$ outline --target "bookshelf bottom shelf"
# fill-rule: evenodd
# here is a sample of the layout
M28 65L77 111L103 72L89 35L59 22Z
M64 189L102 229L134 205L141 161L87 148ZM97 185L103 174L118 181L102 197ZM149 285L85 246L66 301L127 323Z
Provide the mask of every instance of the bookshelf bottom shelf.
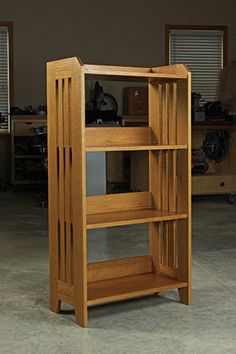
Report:
M139 297L155 294L156 293L178 288L183 288L187 286L187 282L182 282L162 274L150 273L129 276L99 281L96 281L88 283L88 306L97 305L105 303L119 301Z

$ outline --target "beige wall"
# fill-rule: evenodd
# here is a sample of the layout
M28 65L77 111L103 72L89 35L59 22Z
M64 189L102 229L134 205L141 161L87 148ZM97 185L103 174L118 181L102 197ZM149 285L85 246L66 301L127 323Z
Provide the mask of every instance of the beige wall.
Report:
M159 65L164 63L164 32L165 24L211 24L216 25L225 24L229 25L229 57L236 58L236 40L235 1L200 0L196 1L178 0L119 0L114 1L102 0L98 1L92 0L48 0L34 1L30 0L18 1L9 0L1 4L0 20L12 20L14 24L14 59L15 85L15 105L23 105L45 103L45 63L50 60L76 55L80 55L84 62L131 65Z
M8 20L14 22L14 71L15 105L23 107L30 104L36 105L45 103L45 65L47 61L66 57L79 55L84 62L92 63L126 65L152 66L164 64L164 48L165 24L188 24L229 25L229 59L236 59L236 40L235 1L201 0L196 1L182 0L119 0L115 1L102 0L98 1L92 0L45 0L37 1L27 0L21 1L9 0L1 3L0 20ZM4 154L4 149L0 149L0 154Z

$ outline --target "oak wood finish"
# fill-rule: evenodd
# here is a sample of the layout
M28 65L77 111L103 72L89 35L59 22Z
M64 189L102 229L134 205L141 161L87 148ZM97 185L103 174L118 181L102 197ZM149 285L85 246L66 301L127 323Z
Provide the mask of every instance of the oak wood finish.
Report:
M102 262L88 264L88 282L91 282L104 280L111 279L133 275L148 273L152 272L153 268L152 256L145 255L147 256L142 256L132 257L121 259Z
M49 221L50 243L50 298L52 311L59 312L61 300L74 306L77 323L84 327L88 326L88 306L90 306L142 296L150 295L160 291L166 291L179 288L180 300L187 304L191 303L191 205L190 174L191 170L190 109L190 94L191 76L185 65L178 65L155 68L137 68L91 65L83 64L78 57L48 63L49 176ZM85 80L94 75L111 79L147 80L148 85L149 107L148 127L129 127L85 128L85 102L84 98ZM149 157L149 189L144 192L89 196L85 195L85 157L87 151L126 151L146 150ZM91 229L135 224L150 223L149 255L87 264L87 230Z
M77 323L84 327L87 327L87 292L86 288L87 278L86 223L85 166L85 150L84 137L85 125L84 112L85 108L84 89L84 76L79 62L76 58L72 58L59 61L48 63L48 140L49 186L49 216L50 250L51 296L51 310L58 308L58 281L74 286L74 297L73 301Z
M98 65L84 64L84 73L86 74L104 76L109 76L113 78L117 77L121 77L144 78L160 78L167 79L187 79L187 72L183 71L180 73L175 70L169 69L162 71L158 71L157 68L151 69L153 68L142 68L134 67L136 68L128 67L106 66L102 65ZM180 69L180 66L176 67Z
M161 144L162 144L161 135L162 130L161 124L162 120L161 113L161 86L157 81L153 81L149 80L148 86L149 102L149 126L152 130L154 140ZM161 174L162 154L160 153L149 151L149 190L152 194L153 202L153 207L160 210L161 208ZM154 268L155 272L158 273L159 269L161 255L160 248L161 236L161 232L162 224L152 222L149 226L149 253L153 260Z
M154 294L158 292L162 292L178 288L185 288L187 284L186 282L182 282L160 274L154 273L147 273L145 274L135 275L119 278L105 280L97 282L92 282L88 284L88 305L95 305L102 304L107 302L111 302L125 300L128 298L133 298L150 295Z
M173 213L166 211L161 211L154 209L145 209L125 211L105 213L99 213L87 215L87 229L94 229L108 227L120 226L145 223L165 221L183 219L187 218L187 213Z
M187 145L183 144L179 144L177 145L126 145L112 146L108 146L90 147L86 148L86 152L90 152L109 151L145 151L164 150L182 150L187 149Z
M94 214L105 213L109 213L123 211L139 210L146 209L150 209L152 206L152 194L149 192L141 192L135 193L123 193L103 195L87 196L87 215Z
M184 139L188 145L188 150L183 151L179 154L177 162L177 186L181 193L178 193L177 200L177 211L184 210L188 211L188 218L184 220L179 221L177 226L178 234L178 279L182 281L186 281L188 285L186 288L179 290L180 301L185 304L192 304L192 293L191 286L192 282L191 259L192 258L191 253L192 247L191 243L192 237L191 233L192 231L191 208L191 158L192 154L191 147L191 121L189 118L186 123L185 116L191 117L191 73L189 73L189 81L180 81L177 90L178 105L177 110L177 118L180 123L181 129L177 130L177 141Z
M86 128L86 148L91 147L99 148L99 146L105 147L108 146L137 145L149 145L151 142L152 136L151 138L152 131L147 127L132 127L134 128L126 127L121 127L113 128L109 127L105 128L94 128Z
M153 130L149 127L122 127L112 128L108 127L104 128L90 128L86 128L85 132L86 136L85 138L86 142L86 152L97 151L129 151L152 150L164 150L187 149L187 144L181 144L177 145L176 143L167 143L167 139L164 140L162 145L157 143ZM164 133L167 134L167 127Z

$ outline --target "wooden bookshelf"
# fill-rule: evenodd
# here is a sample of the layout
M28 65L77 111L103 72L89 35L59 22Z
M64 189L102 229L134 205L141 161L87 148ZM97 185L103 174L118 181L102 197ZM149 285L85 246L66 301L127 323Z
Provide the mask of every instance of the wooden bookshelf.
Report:
M76 322L85 328L88 324L88 308L91 306L143 296L178 288L181 303L191 304L191 128L190 109L191 75L187 68L181 64L157 68L138 68L92 65L83 64L79 58L70 58L48 63L47 70L48 118L49 197L50 285L50 306L52 311L60 312L61 301L71 304L75 310ZM114 81L124 79L131 82L135 80L148 81L149 106L148 127L85 127L85 80L92 77L104 78ZM149 187L147 191L93 196L86 196L86 151L147 151L149 158ZM138 224L149 223L149 255L132 257L88 264L87 259L87 230L92 229Z

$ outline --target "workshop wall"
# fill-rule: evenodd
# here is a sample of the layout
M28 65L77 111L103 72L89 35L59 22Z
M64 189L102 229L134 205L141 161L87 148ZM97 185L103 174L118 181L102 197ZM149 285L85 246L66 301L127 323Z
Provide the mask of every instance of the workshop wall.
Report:
M98 1L92 0L71 0L66 2L62 0L41 1L37 2L29 0L22 2L15 0L9 0L1 4L1 20L12 20L14 24L14 59L15 89L15 105L23 105L45 103L45 65L47 61L80 54L83 61L90 63L102 63L122 65L160 65L164 64L165 45L164 41L165 33L165 24L196 24L229 25L230 34L229 39L229 54L231 58L236 58L236 25L234 15L235 0L225 2L214 0L204 0L192 1L180 0L176 1L172 0L124 0L114 1L102 0Z
M156 66L165 64L165 24L229 25L229 59L236 59L236 25L234 15L234 8L235 2L231 0L224 2L217 0L200 0L196 1L178 0L120 0L114 1L102 0L98 1L92 0L71 0L67 2L63 0L39 1L24 0L23 3L16 0L9 0L1 3L0 20L13 21L14 25L14 87L15 105L23 107L31 104L35 106L46 103L46 62L61 58L80 55L83 61L88 63L147 66Z

